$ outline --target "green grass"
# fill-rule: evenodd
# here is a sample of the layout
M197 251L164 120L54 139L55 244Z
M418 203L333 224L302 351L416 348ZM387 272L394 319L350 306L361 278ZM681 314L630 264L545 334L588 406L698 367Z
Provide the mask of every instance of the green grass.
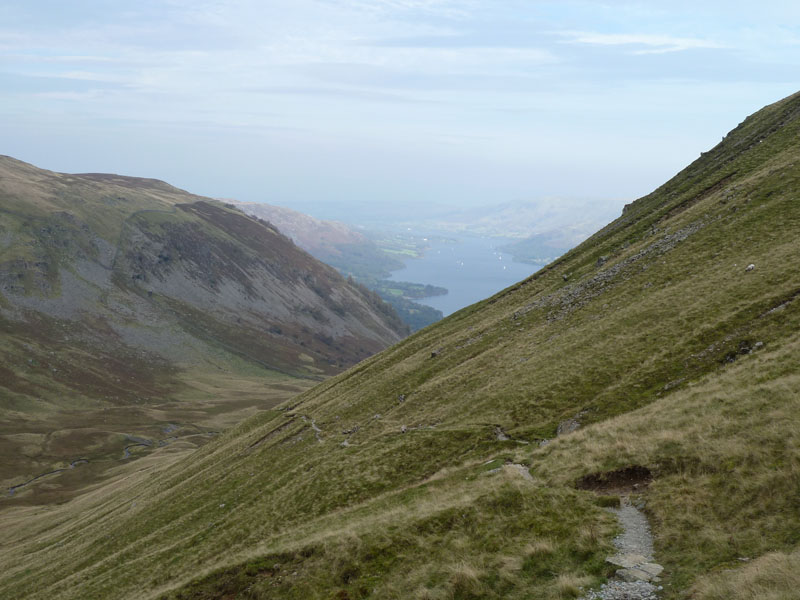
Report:
M647 508L656 526L656 553L669 572L673 589L686 590L700 574L744 566L740 558L750 559L777 550L791 552L800 546L800 506L796 490L800 489L800 400L797 394L800 336L795 335L771 348L745 357L656 403L556 441L530 456L533 471L554 485L571 485L578 474L613 470L636 464L648 467L656 477L647 494ZM792 328L800 324L800 310L792 309Z
M393 255L400 256L404 256L412 258L418 258L422 255L418 251L411 249L403 249L387 248L383 248L382 251L388 254Z
M154 457L138 471L54 510L0 512L10 543L0 549L0 592L29 598L365 598L570 598L611 573L603 562L618 527L604 507L614 501L575 488L581 476L636 465L648 467L655 477L644 497L655 535L657 560L664 564L665 598L721 598L730 589L724 569L745 588L788 596L800 535L800 431L798 399L800 290L795 267L800 261L800 147L800 97L792 97L755 114L711 151L652 194L637 201L618 220L529 279L453 315L276 408L256 415L187 457ZM567 418L578 418L583 428L540 447ZM530 465L533 482L509 468L494 469L508 461ZM512 439L498 441L498 426Z

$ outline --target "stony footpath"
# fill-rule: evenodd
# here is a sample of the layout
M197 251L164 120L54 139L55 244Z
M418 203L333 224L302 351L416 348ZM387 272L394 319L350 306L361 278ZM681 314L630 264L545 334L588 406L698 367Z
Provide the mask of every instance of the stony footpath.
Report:
M659 584L663 567L654 562L652 535L645 515L636 507L630 504L627 498L623 497L621 507L617 509L608 509L616 515L624 530L614 541L618 553L606 559L610 563L618 567L614 578L596 590L592 590L583 596L580 600L656 600L662 588Z

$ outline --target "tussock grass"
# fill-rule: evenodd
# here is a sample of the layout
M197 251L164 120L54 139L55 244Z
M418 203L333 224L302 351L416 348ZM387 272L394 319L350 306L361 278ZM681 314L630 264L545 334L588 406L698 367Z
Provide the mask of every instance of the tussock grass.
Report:
M798 590L800 590L800 550L789 554L778 552L771 552L751 562L702 577L693 587L692 597L698 600L747 600L755 598L762 600L792 600L798 597Z
M797 502L797 491L800 487L800 378L800 336L795 335L775 348L742 360L654 404L561 439L535 454L534 470L555 485L569 485L576 475L614 470L634 463L650 467L656 477L647 494L647 509L655 523L657 553L678 587L688 586L693 577L718 565L735 564L739 557L756 557L776 549L791 551L800 545L800 512Z
M591 578L577 576L573 574L562 574L557 578L555 588L559 598L575 598L579 596L585 588L594 582Z

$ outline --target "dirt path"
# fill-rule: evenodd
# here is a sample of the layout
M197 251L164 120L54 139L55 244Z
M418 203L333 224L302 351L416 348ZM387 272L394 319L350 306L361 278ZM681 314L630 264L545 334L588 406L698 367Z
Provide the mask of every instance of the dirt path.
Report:
M596 590L590 591L579 600L656 600L662 587L658 583L663 568L654 562L653 545L653 538L645 515L628 501L627 497L622 497L620 509L607 509L616 515L624 531L614 539L614 544L617 549L617 553L606 561L618 567L616 576Z

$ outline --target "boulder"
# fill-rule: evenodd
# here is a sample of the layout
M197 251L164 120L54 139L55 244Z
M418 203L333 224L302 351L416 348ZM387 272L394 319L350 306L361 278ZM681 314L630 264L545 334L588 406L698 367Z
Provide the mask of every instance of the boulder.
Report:
M644 571L649 574L653 577L658 577L664 570L662 566L656 563L646 563L638 566L638 569Z
M617 555L606 558L606 562L610 563L617 566L625 568L631 568L648 563L648 559L645 556L637 554L617 554Z
M624 569L616 570L616 576L623 581L628 582L634 582L641 581L648 582L652 580L652 576L647 572L637 568L628 568Z
M616 571L616 576L620 579L626 582L634 582L638 581L649 582L659 581L659 575L663 571L663 567L655 563L644 563L633 567L620 569Z
M564 421L559 424L557 428L557 436L559 436L571 433L577 430L581 426L580 422L573 418Z

